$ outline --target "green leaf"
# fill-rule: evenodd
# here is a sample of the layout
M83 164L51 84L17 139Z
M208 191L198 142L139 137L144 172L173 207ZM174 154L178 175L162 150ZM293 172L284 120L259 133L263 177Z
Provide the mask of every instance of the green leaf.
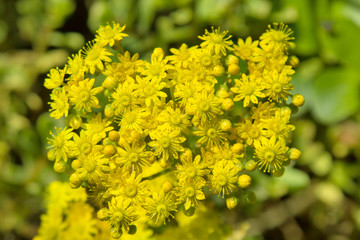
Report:
M314 99L312 111L316 119L323 124L333 124L345 119L355 113L359 107L359 75L352 71L342 68L334 68L323 71L316 79L314 85Z

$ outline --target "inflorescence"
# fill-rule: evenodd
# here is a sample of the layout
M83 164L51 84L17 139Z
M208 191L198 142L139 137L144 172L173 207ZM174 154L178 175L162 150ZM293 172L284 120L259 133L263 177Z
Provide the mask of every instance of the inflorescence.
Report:
M291 77L294 73L293 67L298 61L296 57L288 55L294 47L292 32L286 25L274 23L256 42L249 36L245 41L239 37L237 44L233 43L228 32L213 28L200 37L201 45L189 47L184 43L177 49L170 49L171 55L166 56L162 48L155 48L149 61L140 59L138 54L132 55L121 47L121 39L128 36L119 24L113 23L100 27L94 40L69 59L65 67L52 69L45 80L44 87L51 89L50 116L56 119L66 118L67 127L54 129L49 140L48 160L53 161L55 172L69 172L71 188L85 188L89 199L97 211L98 219L106 221L110 224L112 237L118 238L124 233L134 233L137 224L162 225L180 209L190 216L203 200L213 193L226 199L227 206L231 209L237 205L239 198L246 195L251 184L251 173L257 169L275 176L280 176L290 161L298 159L301 153L298 149L288 147L294 126L289 123L291 116L304 102L304 98L299 94L292 95Z

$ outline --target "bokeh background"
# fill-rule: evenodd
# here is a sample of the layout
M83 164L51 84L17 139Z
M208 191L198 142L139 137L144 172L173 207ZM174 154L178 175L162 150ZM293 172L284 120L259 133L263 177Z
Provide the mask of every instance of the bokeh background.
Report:
M123 40L123 47L132 53L139 52L142 58L148 58L153 47L163 47L166 53L172 47L179 47L183 42L189 45L199 44L198 35L204 34L204 29L213 26L228 30L236 43L238 37L252 36L256 40L273 21L281 21L293 28L296 46L295 52L300 61L293 79L295 92L305 95L306 103L296 116L293 123L296 127L292 145L303 152L301 159L286 171L282 178L270 178L262 173L255 177L253 190L257 195L257 203L244 205L232 211L227 210L222 202L215 207L220 217L213 222L229 230L228 239L262 240L267 239L287 240L314 239L334 240L359 239L360 233L360 178L360 6L360 0L179 0L175 1L155 0L0 0L0 239L8 240L19 239L31 239L36 234L44 208L42 198L44 190L50 182L67 178L54 172L50 163L46 158L46 138L56 123L48 117L49 91L43 87L43 81L50 68L63 66L70 55L76 52L88 41L92 39L99 25L114 21L127 26L126 31L131 37Z

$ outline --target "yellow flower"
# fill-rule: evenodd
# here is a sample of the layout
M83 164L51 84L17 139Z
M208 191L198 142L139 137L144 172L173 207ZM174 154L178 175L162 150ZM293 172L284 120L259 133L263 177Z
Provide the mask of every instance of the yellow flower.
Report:
M97 113L99 114L93 116L88 123L85 124L85 129L87 130L89 135L94 135L95 138L99 137L101 138L105 138L106 136L106 132L113 130L113 127L109 125L113 122L106 119L102 119L102 115L101 113Z
M247 37L245 41L245 43L243 39L239 38L238 40L238 44L236 45L234 45L234 54L244 60L248 60L252 58L254 52L258 45L259 41L257 40L252 42L252 38L251 37Z
M196 143L201 145L204 144L208 147L219 146L226 140L227 134L220 129L220 122L215 120L214 120L210 122L206 122L202 125L197 126L197 130L195 130L191 133L196 136L200 136L201 138L197 140L197 142Z
M193 53L197 46L195 46L188 48L188 46L187 45L183 43L180 47L179 49L173 48L170 49L170 52L174 55L169 56L168 58L173 65L178 68L188 68L189 64L193 61L194 55Z
M115 43L117 43L123 39L123 37L128 37L128 34L121 32L124 30L126 26L125 25L121 27L119 23L112 22L112 27L108 24L105 26L100 26L100 27L96 32L97 34L94 40L100 44L100 46L104 46L108 44L111 48Z
M67 117L68 115L69 108L68 97L66 92L64 88L60 88L62 89L54 89L50 96L50 97L53 101L49 103L51 107L50 112L50 117L55 117L53 118L58 119L62 117L63 116Z
M158 106L162 104L161 102L161 98L166 98L167 96L166 92L160 91L166 86L166 82L161 82L160 79L156 78L149 79L145 78L142 78L139 76L136 77L136 82L138 83L138 87L136 91L135 89L135 94L138 94L144 101L146 106L149 107L153 104Z
M136 212L136 210L129 199L125 199L121 197L113 197L109 203L108 206L108 216L107 218L111 225L112 233L112 237L114 238L118 238L121 236L123 228L127 233L130 229L130 224L138 219L139 217Z
M80 135L78 135L75 133L74 132L73 138L76 146L78 150L77 149L78 154L76 155L85 156L86 156L91 153L96 145L101 139L100 137L95 135L95 136L84 130L80 130Z
M195 54L195 61L199 63L200 65L201 66L207 69L211 69L220 64L220 60L221 56L217 54L212 54L211 49L196 49L198 50L194 52Z
M284 139L278 139L277 141L275 136L272 136L270 139L266 138L262 138L259 142L255 142L254 144L255 148L255 153L258 159L258 164L259 168L263 170L265 172L274 172L279 169L281 168L283 162L287 160L286 152L288 151L288 147L286 145Z
M198 155L193 159L192 153L190 149L186 149L185 151L180 157L181 164L177 164L176 166L177 170L177 177L179 181L180 185L184 185L186 183L195 183L200 185L203 186L205 185L205 181L204 176L208 174L209 172L210 171L205 168L207 167L205 163L201 161L201 157L202 156Z
M180 130L171 128L168 124L161 125L163 126L158 127L157 131L150 133L150 136L153 141L152 141L147 144L151 147L155 148L155 155L160 156L161 154L161 158L165 161L166 161L171 157L177 159L178 159L178 152L180 152L184 151L184 149L180 144L184 142L186 138L180 136Z
M253 121L249 119L246 119L245 123L241 125L239 129L240 131L240 137L245 140L248 145L253 145L254 142L258 141L263 137L266 135L266 131L264 129L264 125L259 122Z
M121 188L116 190L112 191L112 194L127 199L129 199L133 205L139 205L144 201L146 197L150 195L150 190L146 187L147 181L148 180L142 181L142 174L136 175L135 171L134 173L133 171L130 175L126 174L124 178L124 181Z
M134 91L137 87L137 85L132 78L128 77L127 82L126 80L123 84L119 84L115 92L112 93L111 98L111 102L112 100L111 106L114 110L115 111L115 115L118 115L123 114L124 111L135 109L139 103L138 94Z
M257 106L252 108L253 116L252 114L252 119L256 120L254 121L259 121L262 119L268 119L274 116L277 108L273 107L275 106L275 103L265 102L260 102Z
M92 107L96 108L100 108L99 101L95 96L96 94L100 93L103 89L102 87L98 87L94 88L93 87L95 80L96 79L86 79L84 80L79 82L78 85L74 85L70 86L69 91L68 90L69 94L70 101L74 106L75 104L74 108L77 109L81 111L91 112L92 111Z
M66 70L66 73L71 75L70 78L71 82L69 82L69 84L73 84L78 82L79 81L84 79L84 74L87 70L87 69L84 65L84 61L81 55L81 51L78 52L80 53L73 55L70 59L69 57Z
M185 210L191 209L189 208L191 207L195 207L199 204L199 200L203 200L205 199L205 195L202 190L202 185L197 183L185 183L185 184L177 188L177 194L181 202L185 202L184 205Z
M148 80L152 79L151 80L151 82L159 82L166 78L167 77L167 73L166 71L173 68L173 66L169 65L168 62L168 58L164 58L164 53L162 49L160 48L156 48L151 56L151 63L147 62L146 62L143 70L141 73L147 77L144 77Z
M102 185L103 180L108 172L110 171L110 169L108 165L109 163L109 159L103 157L105 156L99 153L91 153L86 156L81 156L77 159L80 161L81 167L77 168L75 172L79 177L81 181L86 181L90 184L99 186Z
M235 79L235 87L232 87L231 90L232 91L237 94L234 98L233 100L235 101L239 101L243 100L243 106L245 107L249 106L250 101L254 104L258 104L258 97L262 98L265 97L265 94L261 92L264 88L261 84L260 80L258 79L254 79L250 74L250 78L244 74L243 73L241 80Z
M232 49L231 45L234 43L230 40L231 36L232 35L230 35L226 37L227 31L220 32L220 26L218 29L214 29L214 27L211 28L212 32L208 32L208 30L205 30L205 34L202 36L197 36L203 41L200 46L203 48L207 48L211 50L212 53L226 55L226 49L230 50Z
M182 112L181 108L174 106L175 108L168 106L167 108L160 113L157 119L161 122L166 123L168 123L172 128L181 130L183 133L188 134L189 132L188 128L192 125L189 119L188 115Z
M149 160L150 156L152 155L152 151L147 151L145 150L146 144L144 143L132 143L131 147L130 144L125 141L124 140L124 144L123 148L119 147L117 148L118 154L115 159L115 162L121 166L127 171L132 172L134 171L138 173L142 172L142 166L145 166L150 165Z
M286 101L287 100L289 95L290 95L289 91L293 90L293 86L290 82L291 78L289 77L284 73L283 72L279 74L278 72L274 71L268 73L264 75L264 81L263 85L265 89L264 92L269 98L270 101L273 101L280 102L282 99Z
M200 121L200 124L204 124L205 122L214 120L219 115L223 114L223 111L221 109L221 99L217 98L213 93L209 92L206 90L202 90L201 92L195 93L193 97L190 101L186 107L186 112L189 114L194 115L192 121L196 126Z
M66 71L66 67L65 69L54 68L56 69L51 69L49 74L47 74L48 79L47 77L45 80L44 86L48 89L53 89L58 87L62 85L63 84Z
M218 162L217 162L214 167L212 171L212 176L211 174L210 178L212 189L213 191L217 193L223 197L231 192L235 191L237 188L236 183L238 179L238 169L234 163L230 161L222 160Z
M290 113L283 112L282 113L280 109L275 112L275 116L268 119L263 119L262 122L263 126L266 130L265 133L267 137L275 136L277 138L281 138L285 140L289 139L289 135L291 131L295 130L295 126L288 124L290 119Z
M281 49L282 51L286 51L288 47L288 43L290 40L294 40L294 37L289 36L293 33L291 29L286 25L282 23L274 23L272 27L270 26L272 25L268 25L268 28L265 33L264 33L260 36L261 44L265 45L269 48Z
M104 66L102 61L109 62L111 62L111 58L108 57L112 55L106 47L104 47L97 43L91 42L89 42L86 46L86 47L82 49L81 54L83 55L84 61L85 66L88 67L90 74L94 74L96 69L99 69L100 71L104 70Z
M145 119L148 115L148 111L147 113L143 108L139 108L134 110L125 112L122 116L121 120L119 124L121 133L122 132L124 132L128 130L135 130L139 132L140 133L142 133L146 122L145 123Z
M173 212L177 211L177 209L176 196L171 192L166 193L163 191L159 191L161 192L154 192L151 197L146 198L146 200L143 207L146 211L146 213L154 223L163 224L165 224L166 220L170 217L174 217L171 212Z
M68 156L72 150L72 143L70 140L73 136L74 132L73 134L71 127L70 129L65 128L63 129L61 128L59 129L55 127L56 135L54 134L50 131L50 136L51 134L52 138L48 138L48 144L51 145L47 148L51 149L48 154L48 156L54 156L55 158L49 160L54 160L58 161L62 159L66 162L67 162L68 158Z

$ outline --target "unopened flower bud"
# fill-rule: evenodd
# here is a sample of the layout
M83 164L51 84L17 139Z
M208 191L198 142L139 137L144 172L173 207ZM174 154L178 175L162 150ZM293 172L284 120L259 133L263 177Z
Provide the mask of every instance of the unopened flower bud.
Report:
M231 111L234 107L234 103L232 99L228 98L227 98L223 100L222 104L222 108L226 111Z
M108 216L108 210L107 208L104 208L100 209L97 213L97 215L98 219L103 220L105 220Z
M298 66L299 62L299 59L295 56L293 55L289 57L288 62L292 67L294 67Z
M236 64L232 64L228 66L228 73L233 76L238 75L240 72L240 66Z
M104 154L108 157L110 157L114 155L115 155L116 151L116 150L115 146L111 144L112 145L105 145L103 150Z
M80 166L81 168L81 161L77 160L73 160L71 164L71 167L75 170L79 168Z
M70 183L70 185L72 188L76 188L80 187L80 186L82 182L82 181L77 173L72 173L74 174L71 174L69 179Z
M117 80L113 77L111 76L107 76L109 77L106 77L102 84L102 88L103 87L107 89L111 89L115 88L117 84Z
M77 115L74 115L70 118L69 125L71 128L76 129L80 128L82 123L82 119L81 117Z
M111 104L108 104L105 106L104 113L107 118L110 118L114 116L114 111L112 107L111 108Z
M247 161L245 165L245 169L248 171L253 171L257 168L257 164L254 160L250 160L248 161Z
M239 186L244 189L245 188L249 187L251 183L251 178L250 176L246 174L243 174L239 176L238 181Z
M54 165L54 167L53 167L56 172L61 173L65 172L65 171L67 167L65 162L61 160L57 161L56 161Z
M298 160L301 156L301 151L296 148L291 148L290 150L289 148L288 155L290 160Z
M300 94L295 94L294 96L293 94L292 101L292 102L295 106L300 107L304 105L305 101L304 97Z
M226 199L226 204L227 208L231 210L232 209L233 209L238 205L239 199L235 197L231 197Z
M234 144L233 144L231 148L232 152L236 153L237 154L242 154L244 152L245 148L244 144L240 143L236 143Z
M170 192L173 188L173 184L169 181L165 181L162 185L162 189L165 193Z
M114 131L110 131L108 135L109 139L113 142L115 142L119 141L120 137L119 132L112 130Z
M232 64L236 64L236 66L239 62L239 60L235 55L231 54L228 54L225 60L226 67L227 66L228 66Z
M212 73L213 73L214 76L219 77L223 76L225 72L225 68L221 65L216 65L213 69Z
M223 131L228 131L232 128L232 124L230 120L228 119L222 119L220 123L220 129Z

